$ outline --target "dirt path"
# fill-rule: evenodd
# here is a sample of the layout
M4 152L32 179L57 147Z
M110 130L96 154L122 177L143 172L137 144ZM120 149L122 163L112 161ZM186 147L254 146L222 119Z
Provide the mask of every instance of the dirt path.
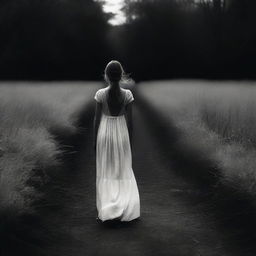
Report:
M66 201L64 209L59 212L60 216L53 216L53 225L59 226L59 237L60 245L51 247L51 254L54 250L56 255L127 255L211 255L230 255L225 252L225 247L222 243L222 236L216 229L214 224L203 213L200 205L201 195L199 190L192 185L175 175L166 159L165 154L156 142L157 138L153 139L149 129L150 124L145 122L139 107L134 107L134 136L133 167L139 188L141 203L141 218L137 221L129 223L107 222L103 224L98 223L95 219L97 215L95 201L95 155L92 148L91 131L87 145L80 153L78 160L74 163L70 183L66 188Z
M56 183L48 192L47 204L52 205L42 208L40 215L43 219L38 226L34 226L34 241L40 240L34 247L29 249L35 255L81 256L88 255L155 255L190 256L237 255L230 249L235 247L230 238L223 233L213 216L208 216L205 206L205 187L200 182L196 184L179 174L178 166L170 152L170 147L164 145L161 131L153 129L153 126L145 116L145 111L138 103L134 108L134 134L133 157L133 168L138 185L141 202L141 216L139 220L126 223L112 222L100 223L96 221L95 166L95 154L92 147L92 120L94 107L91 103L80 122L82 133L75 140L71 140L69 144L75 144L76 158L71 155L67 163L68 168L56 174ZM183 169L192 170L196 167L181 163ZM243 255L250 255L245 250ZM32 255L30 252L25 255Z

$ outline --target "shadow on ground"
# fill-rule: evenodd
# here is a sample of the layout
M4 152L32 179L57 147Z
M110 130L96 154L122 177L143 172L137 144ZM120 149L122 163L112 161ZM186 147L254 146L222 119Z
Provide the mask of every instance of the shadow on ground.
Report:
M94 113L94 102L88 102L82 109L78 116L76 124L77 132L70 132L70 130L62 129L59 127L52 127L50 131L64 153L59 156L59 159L62 164L58 167L54 166L54 170L48 170L48 180L40 189L44 195L37 201L32 204L33 211L29 214L24 214L18 215L12 212L1 213L0 232L1 243L0 250L2 256L21 255L61 255L54 252L56 248L61 247L64 241L70 241L71 238L67 232L63 232L62 228L59 222L65 214L66 205L70 203L69 189L76 176L77 165L79 165L78 159L82 153L86 150L88 143L88 134L92 133L92 120Z
M221 183L221 179L223 171L217 167L216 163L209 159L202 158L202 156L191 147L184 148L184 146L179 143L182 139L182 133L171 121L166 119L163 114L152 106L148 100L143 97L138 88L134 93L137 100L137 106L141 109L144 122L151 125L148 126L151 132L151 138L155 139L158 145L158 150L160 150L169 164L178 176L193 184L201 191L201 196L197 197L202 206L202 209L206 214L214 217L216 224L230 244L230 248L234 249L234 254L243 255L255 255L256 251L256 246L255 242L256 236L256 215L255 200L252 195L236 190Z
M200 255L198 249L203 250L193 236L193 232L198 232L201 238L208 233L207 224L202 233L196 227L203 228L204 220L203 215L210 215L225 241L228 249L233 252L228 255L255 255L255 209L252 198L248 195L239 193L221 184L220 180L222 172L213 161L203 158L191 148L184 148L179 143L182 133L143 97L138 89L133 92L136 99L135 112L136 128L134 162L135 172L141 193L142 213L142 219L128 223L121 223L117 221L109 221L102 223L96 222L95 187L95 155L92 145L94 102L90 102L85 105L76 123L78 130L74 133L54 127L51 132L65 152L59 159L64 163L52 173L49 183L45 187L45 195L43 201L37 202L35 215L29 216L23 216L5 226L7 236L3 238L5 243L1 249L2 255L61 255L65 256L96 255L186 255ZM171 190L169 179L170 175L177 175L176 182L184 180L195 191L200 193L179 196L175 196ZM183 220L188 220L191 225L195 222L201 222L189 233ZM197 204L201 210L199 217L203 220L196 219L198 215L193 213L193 204ZM213 248L208 248L207 253L202 255L218 255ZM149 159L157 155L161 155L161 159ZM158 180L156 171L162 172ZM206 241L205 244L211 245L213 241ZM182 209L186 213L179 213Z

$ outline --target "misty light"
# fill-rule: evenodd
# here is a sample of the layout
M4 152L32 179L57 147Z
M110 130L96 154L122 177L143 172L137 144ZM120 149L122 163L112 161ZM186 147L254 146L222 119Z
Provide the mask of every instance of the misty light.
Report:
M108 13L112 13L115 15L109 21L110 24L115 25L119 25L123 24L126 20L126 19L125 15L121 9L122 8L124 4L124 0L105 0L103 6L103 8L104 12Z

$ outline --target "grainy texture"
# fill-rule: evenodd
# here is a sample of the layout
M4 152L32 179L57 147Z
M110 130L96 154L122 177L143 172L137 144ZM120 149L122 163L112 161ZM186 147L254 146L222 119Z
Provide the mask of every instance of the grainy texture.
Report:
M44 201L38 205L37 215L24 217L17 221L18 225L9 226L9 235L2 250L4 256L15 255L23 253L27 255L62 255L66 256L97 255L169 255L177 256L197 255L233 255L255 255L254 241L255 237L255 211L249 199L240 194L236 194L225 184L219 184L221 169L215 165L215 161L199 154L200 152L192 147L184 147L183 139L184 134L176 124L166 118L163 114L163 110L154 106L139 90L134 92L135 103L134 112L133 168L138 184L141 201L141 219L129 223L109 222L103 224L96 221L95 155L92 136L94 105L92 101L85 105L76 124L80 132L69 136L55 133L56 139L66 145L70 146L74 152L70 157L64 156L64 166L62 170L58 171L47 186L47 192Z

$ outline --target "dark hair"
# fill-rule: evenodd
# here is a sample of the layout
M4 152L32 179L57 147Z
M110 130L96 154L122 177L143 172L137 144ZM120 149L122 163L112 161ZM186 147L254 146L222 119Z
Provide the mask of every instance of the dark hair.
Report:
M104 79L107 83L112 82L119 82L123 87L130 86L135 83L134 82L134 81L131 77L130 79L130 74L125 73L123 67L119 61L115 60L111 60L107 65L104 72Z
M127 74L125 74L124 70L120 62L116 60L111 60L106 66L104 73L104 78L106 82L121 82L119 81L126 83L126 82L130 82L130 80Z

